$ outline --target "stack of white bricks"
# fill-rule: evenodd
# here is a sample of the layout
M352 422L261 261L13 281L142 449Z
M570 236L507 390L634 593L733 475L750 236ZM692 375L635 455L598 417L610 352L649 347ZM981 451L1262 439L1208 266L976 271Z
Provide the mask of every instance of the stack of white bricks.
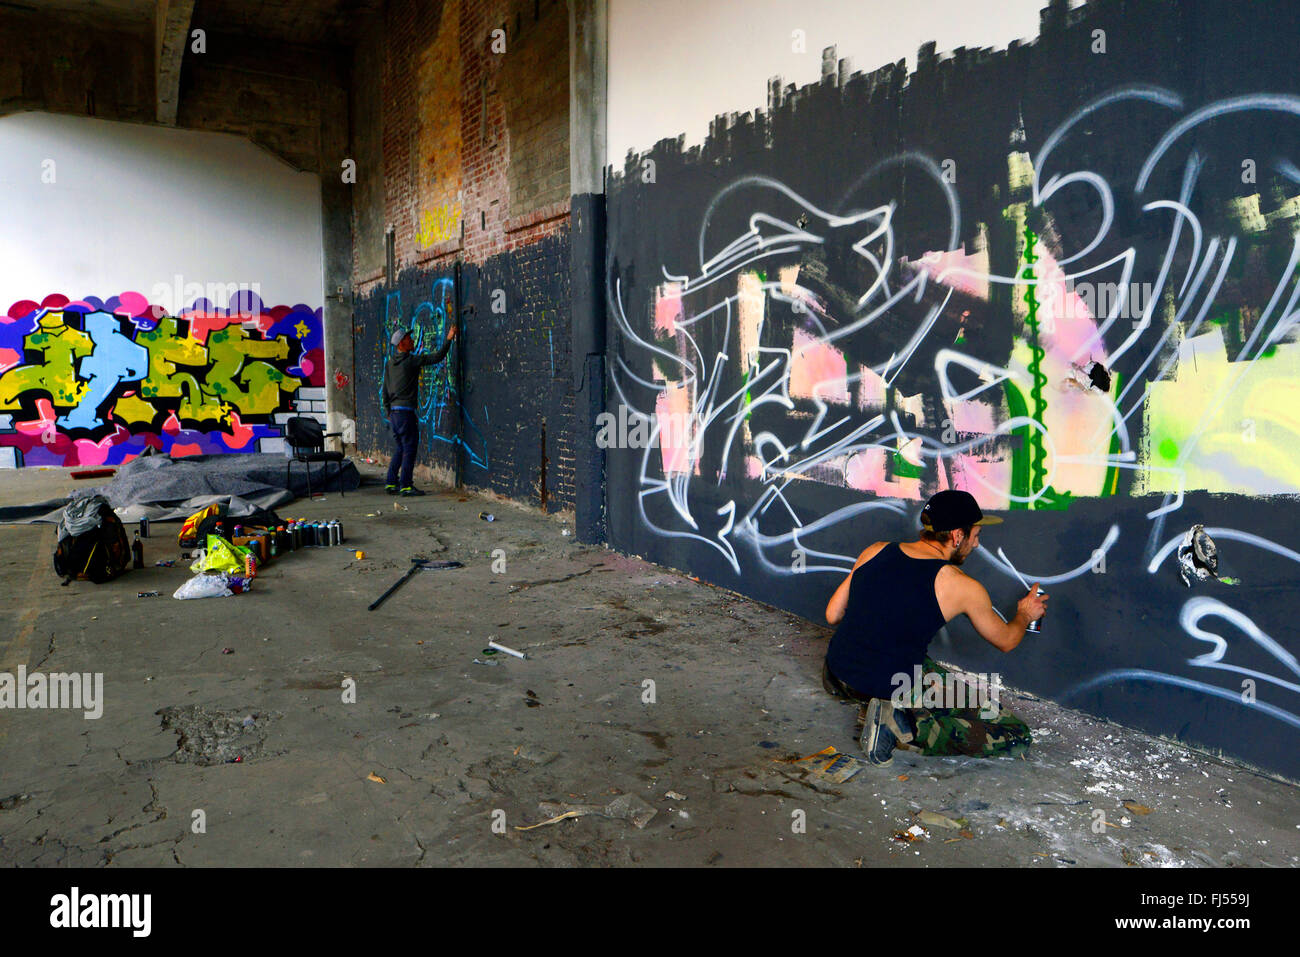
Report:
M18 468L18 449L11 447L2 447L0 451L0 468ZM13 415L0 415L0 433L11 432L15 431L13 427Z
M274 422L283 432L289 419L296 416L310 417L320 422L323 428L327 428L327 404L325 388L316 388L300 387L295 394L294 403L295 412L289 413L279 413L274 416ZM282 437L260 439L258 445L259 451L271 454L283 454L287 457L292 453Z

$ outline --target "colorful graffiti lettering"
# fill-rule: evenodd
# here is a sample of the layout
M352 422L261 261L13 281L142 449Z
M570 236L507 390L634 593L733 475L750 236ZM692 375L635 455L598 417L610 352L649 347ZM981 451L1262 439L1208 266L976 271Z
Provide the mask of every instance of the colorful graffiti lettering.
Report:
M73 301L59 294L16 303L0 319L0 454L8 453L10 465L119 464L151 447L174 455L258 451L282 435L276 417L294 413L299 389L324 385L323 336L320 310L303 305L266 308L253 292L243 292L224 309L202 299L173 317L134 292L105 300L91 297Z

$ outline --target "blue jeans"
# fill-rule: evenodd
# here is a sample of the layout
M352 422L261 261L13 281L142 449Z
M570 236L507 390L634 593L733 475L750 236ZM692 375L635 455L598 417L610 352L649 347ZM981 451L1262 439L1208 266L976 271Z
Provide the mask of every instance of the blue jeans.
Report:
M389 420L394 440L394 450L387 473L386 485L398 485L400 471L400 488L412 487L413 481L413 474L419 437L419 426L416 411L407 409L392 408Z

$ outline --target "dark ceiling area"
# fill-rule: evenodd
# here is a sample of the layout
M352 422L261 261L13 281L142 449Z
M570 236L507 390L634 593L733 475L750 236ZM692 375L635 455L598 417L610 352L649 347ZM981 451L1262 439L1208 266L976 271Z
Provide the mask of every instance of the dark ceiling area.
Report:
M382 10L384 0L196 0L190 24L192 28L202 28L210 33L240 36L304 46L349 47L355 44L366 19ZM62 20L78 20L135 32L149 32L154 29L158 0L0 0L0 12L52 15Z
M361 24L371 14L377 13L382 7L383 0L250 0L197 0L191 27L205 29L213 33L232 34L309 46L351 46L356 42Z

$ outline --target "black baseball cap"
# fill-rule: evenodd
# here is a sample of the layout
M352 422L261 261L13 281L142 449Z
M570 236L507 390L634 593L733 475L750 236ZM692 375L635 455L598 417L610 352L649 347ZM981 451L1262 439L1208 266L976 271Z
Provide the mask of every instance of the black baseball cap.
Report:
M967 492L959 490L944 490L933 495L923 508L921 514L921 523L928 530L936 532L945 532L970 526L1000 524L1003 520L998 517L986 517L973 496Z

